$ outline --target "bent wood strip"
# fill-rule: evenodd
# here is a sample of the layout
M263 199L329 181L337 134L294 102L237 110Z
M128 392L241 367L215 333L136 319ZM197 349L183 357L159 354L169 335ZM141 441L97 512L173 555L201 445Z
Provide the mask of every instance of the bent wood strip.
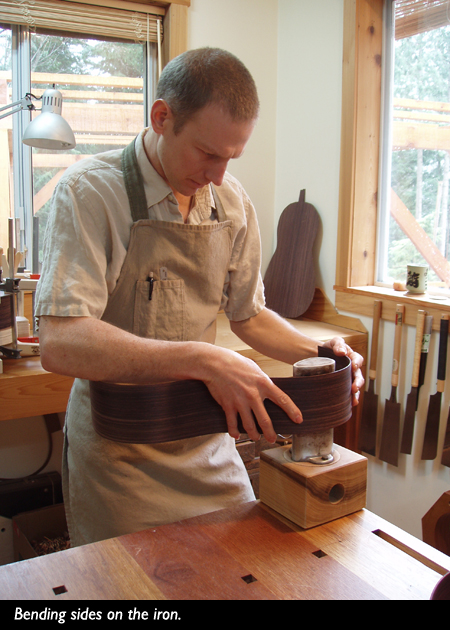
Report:
M227 432L227 425L224 411L211 395L205 384L200 381L188 380L149 385L136 385L90 382L92 417L95 431L102 437L115 441L135 444L167 442L196 436ZM334 357L336 361L336 372L302 378L272 378L273 382L290 397L303 413L303 422L299 425L292 422L282 409L268 399L264 402L276 432L284 434L321 432L344 423L350 419L352 411L351 392L351 361L346 357ZM239 418L239 431L246 432ZM321 352L322 356L330 356L325 352Z

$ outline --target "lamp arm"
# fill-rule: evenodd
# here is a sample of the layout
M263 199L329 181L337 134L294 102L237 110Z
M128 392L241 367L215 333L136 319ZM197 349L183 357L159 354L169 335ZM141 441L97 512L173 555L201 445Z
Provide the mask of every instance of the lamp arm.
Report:
M34 110L35 108L31 101L32 95L27 93L24 98L13 103L0 107L0 120L1 119L20 111L24 109ZM15 108L10 111L5 111L6 110L10 110L11 108ZM1 112L6 112L2 114Z

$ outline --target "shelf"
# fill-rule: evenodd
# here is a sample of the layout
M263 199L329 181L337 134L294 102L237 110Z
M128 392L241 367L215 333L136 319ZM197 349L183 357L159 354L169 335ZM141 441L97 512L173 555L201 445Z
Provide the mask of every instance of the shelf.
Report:
M382 300L382 320L395 321L396 304L400 303L405 305L405 324L415 326L417 318L417 311L422 308L427 314L433 316L433 329L439 331L441 314L446 312L450 314L450 299L442 300L432 299L428 294L413 296L405 291L396 291L387 288L376 286L352 287L342 287L336 286L336 307L340 310L372 318L374 300Z

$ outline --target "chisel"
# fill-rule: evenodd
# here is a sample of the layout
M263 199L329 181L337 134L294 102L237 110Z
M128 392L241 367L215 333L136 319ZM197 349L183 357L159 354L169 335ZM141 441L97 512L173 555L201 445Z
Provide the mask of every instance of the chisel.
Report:
M382 300L374 300L374 307L372 332L371 353L369 371L369 385L367 390L364 395L363 410L361 417L361 427L359 443L359 449L371 455L375 455L376 447L377 418L378 408L378 396L375 392L375 384L377 364L377 358L379 331L379 326L381 315Z
M442 395L445 385L449 320L449 316L443 313L440 323L440 331L438 361L437 376L437 390L435 394L430 396L423 446L421 460L432 460L436 458L439 433L439 427Z
M399 377L399 373L402 333L404 317L404 305L398 304L396 309L394 347L393 363L391 379L391 394L390 399L386 399L379 458L383 461L398 467L399 442L400 438L400 424L401 404L396 401L396 395Z
M419 392L424 383L425 379L426 369L429 351L432 329L433 320L433 316L427 315L425 318L424 334L420 362L419 381L418 388ZM417 403L416 405L416 412L417 410Z
M441 460L441 464L445 466L450 467L450 407L449 412L447 420L446 433L445 433L443 449Z
M407 398L404 419L400 452L406 454L410 454L412 449L412 443L413 439L415 415L417 406L420 368L420 363L423 340L425 320L425 310L418 310L417 316L415 344L411 386L411 390Z

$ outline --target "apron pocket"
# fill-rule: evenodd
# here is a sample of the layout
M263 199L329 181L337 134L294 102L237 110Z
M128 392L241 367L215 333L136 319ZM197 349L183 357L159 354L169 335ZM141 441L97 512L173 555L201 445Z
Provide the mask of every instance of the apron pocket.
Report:
M176 280L154 281L151 299L149 299L149 282L139 280L136 284L133 333L141 337L172 341L185 341L185 288L183 279Z

